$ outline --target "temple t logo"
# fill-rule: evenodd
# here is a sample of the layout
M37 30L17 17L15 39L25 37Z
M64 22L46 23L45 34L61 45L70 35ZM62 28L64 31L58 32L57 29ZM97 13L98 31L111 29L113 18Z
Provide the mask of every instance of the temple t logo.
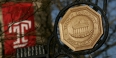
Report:
M9 24L10 28L9 29L9 33L17 33L16 37L17 35L16 41L13 42L13 46L14 44L13 48L17 48L26 46L28 42L28 39L25 38L25 31L29 30L31 27L31 21L27 20L25 21L17 22L13 24Z

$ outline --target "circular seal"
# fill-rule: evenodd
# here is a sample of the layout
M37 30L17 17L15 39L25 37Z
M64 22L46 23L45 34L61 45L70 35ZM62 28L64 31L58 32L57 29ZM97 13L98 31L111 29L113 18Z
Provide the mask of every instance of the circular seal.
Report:
M78 39L78 40L80 39L82 41L85 40L87 38L92 35L93 32L93 22L91 21L90 18L87 16L86 15L75 16L75 17L71 18L70 23L68 24L68 32L69 32L70 37L72 37L74 40L77 40ZM82 39L82 38L85 38L85 39ZM82 39L82 40L81 39Z
M73 7L69 9L63 17L61 21L60 19L59 26L60 33L61 39L61 41L74 51L78 51L82 50L89 49L93 48L94 46L102 35L103 33L102 21L101 17L102 18L100 14L93 10L91 7L87 6L80 6L78 7L74 7L73 9Z

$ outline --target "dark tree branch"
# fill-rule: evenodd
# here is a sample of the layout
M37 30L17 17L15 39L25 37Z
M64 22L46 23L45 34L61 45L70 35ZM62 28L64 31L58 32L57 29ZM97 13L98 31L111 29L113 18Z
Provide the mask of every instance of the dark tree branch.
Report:
M116 42L110 45L107 45L105 48L96 52L92 55L93 57L94 58L98 56L102 53L106 51L112 47L116 46Z
M116 42L112 44L109 45L108 42L111 38L114 33L115 35L116 29L116 25L115 28L114 27L113 31L108 37L107 41L105 43L106 47L104 49L96 51L92 56L93 56L93 58L97 57L98 56L102 53L106 51L112 47L116 46Z

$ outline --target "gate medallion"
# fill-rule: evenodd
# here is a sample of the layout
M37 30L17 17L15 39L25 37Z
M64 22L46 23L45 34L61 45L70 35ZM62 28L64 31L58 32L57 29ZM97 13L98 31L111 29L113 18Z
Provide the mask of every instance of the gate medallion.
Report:
M101 15L88 6L86 5L87 6L82 6L70 8L65 14L59 23L60 34L61 40L61 41L74 51L78 51L82 50L89 49L93 48L96 43L99 39L103 33L102 22Z

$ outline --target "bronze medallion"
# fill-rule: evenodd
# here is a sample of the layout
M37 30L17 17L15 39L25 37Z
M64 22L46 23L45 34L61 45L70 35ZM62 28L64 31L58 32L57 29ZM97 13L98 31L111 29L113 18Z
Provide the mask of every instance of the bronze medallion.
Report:
M61 40L61 41L74 51L78 51L88 49L93 48L93 47L99 39L103 33L102 23L101 16L101 15L88 6L86 5L87 6L82 6L70 8L63 17L59 23L60 34Z

